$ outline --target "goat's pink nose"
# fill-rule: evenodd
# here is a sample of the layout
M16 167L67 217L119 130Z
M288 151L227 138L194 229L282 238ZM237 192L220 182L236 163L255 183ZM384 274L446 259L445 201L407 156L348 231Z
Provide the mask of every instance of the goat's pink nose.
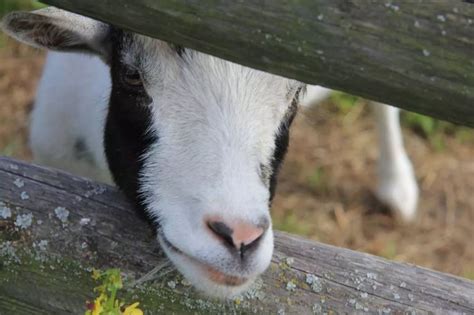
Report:
M225 222L220 219L210 219L206 221L208 227L212 234L229 246L240 251L242 256L244 250L257 244L261 237L270 224L266 223L257 225L241 221L237 221Z

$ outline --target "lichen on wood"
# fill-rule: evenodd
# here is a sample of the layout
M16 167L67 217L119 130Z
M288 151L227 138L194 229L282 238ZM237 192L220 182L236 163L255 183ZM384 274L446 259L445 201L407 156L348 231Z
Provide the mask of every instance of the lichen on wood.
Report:
M85 309L85 302L93 297L95 284L91 278L91 269L120 268L123 273L127 300L140 301L140 307L148 314L192 314L253 313L262 314L365 313L379 313L383 314L413 312L417 314L442 313L474 313L474 282L449 275L411 265L394 262L370 255L306 240L286 233L275 232L275 251L271 266L247 293L225 302L210 300L195 291L185 279L175 271L158 246L150 227L135 213L125 198L115 188L62 172L0 157L0 228L0 314L39 314L68 313L81 314ZM16 224L18 217L31 214L28 224ZM19 195L23 191L28 193L29 199L21 199ZM14 184L19 179L25 184L21 188Z

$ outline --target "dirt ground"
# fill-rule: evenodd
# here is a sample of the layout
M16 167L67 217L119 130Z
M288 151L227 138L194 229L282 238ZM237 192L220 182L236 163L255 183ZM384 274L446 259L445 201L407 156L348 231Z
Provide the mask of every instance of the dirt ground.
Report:
M365 105L357 106L344 115L337 112L334 105L329 101L314 109L300 113L292 129L290 151L280 177L277 195L272 212L276 228L304 235L318 241L424 266L457 275L474 279L474 145L462 144L454 138L446 138L445 149L441 151L433 149L428 142L409 130L404 130L407 149L414 163L421 190L418 219L414 224L407 226L400 225L375 199L372 194L375 184L375 166L377 154L376 137L373 120ZM25 159L32 159L27 144L28 115L43 62L43 54L10 43L7 48L0 49L0 154Z

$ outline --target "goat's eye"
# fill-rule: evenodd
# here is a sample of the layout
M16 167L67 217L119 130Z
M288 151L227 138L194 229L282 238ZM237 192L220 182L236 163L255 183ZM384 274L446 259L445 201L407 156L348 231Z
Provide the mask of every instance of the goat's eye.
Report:
M142 80L139 71L132 69L128 69L124 71L123 76L123 81L128 85L134 87L138 87L142 85Z

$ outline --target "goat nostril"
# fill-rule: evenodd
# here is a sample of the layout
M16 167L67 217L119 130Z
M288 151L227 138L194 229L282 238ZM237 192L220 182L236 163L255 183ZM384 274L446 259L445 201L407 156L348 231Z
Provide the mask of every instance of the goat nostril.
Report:
M241 222L237 222L233 224L227 224L221 221L208 221L207 225L214 235L226 243L225 244L239 252L241 258L243 259L246 252L258 244L268 226L255 226L257 225Z
M241 259L244 259L244 257L247 251L255 247L259 242L263 235L264 230L263 232L259 234L259 236L248 243L240 243L239 252Z
M207 224L210 230L217 236L221 239L228 245L232 247L235 247L232 237L233 231L231 228L224 223L219 221L209 221Z

